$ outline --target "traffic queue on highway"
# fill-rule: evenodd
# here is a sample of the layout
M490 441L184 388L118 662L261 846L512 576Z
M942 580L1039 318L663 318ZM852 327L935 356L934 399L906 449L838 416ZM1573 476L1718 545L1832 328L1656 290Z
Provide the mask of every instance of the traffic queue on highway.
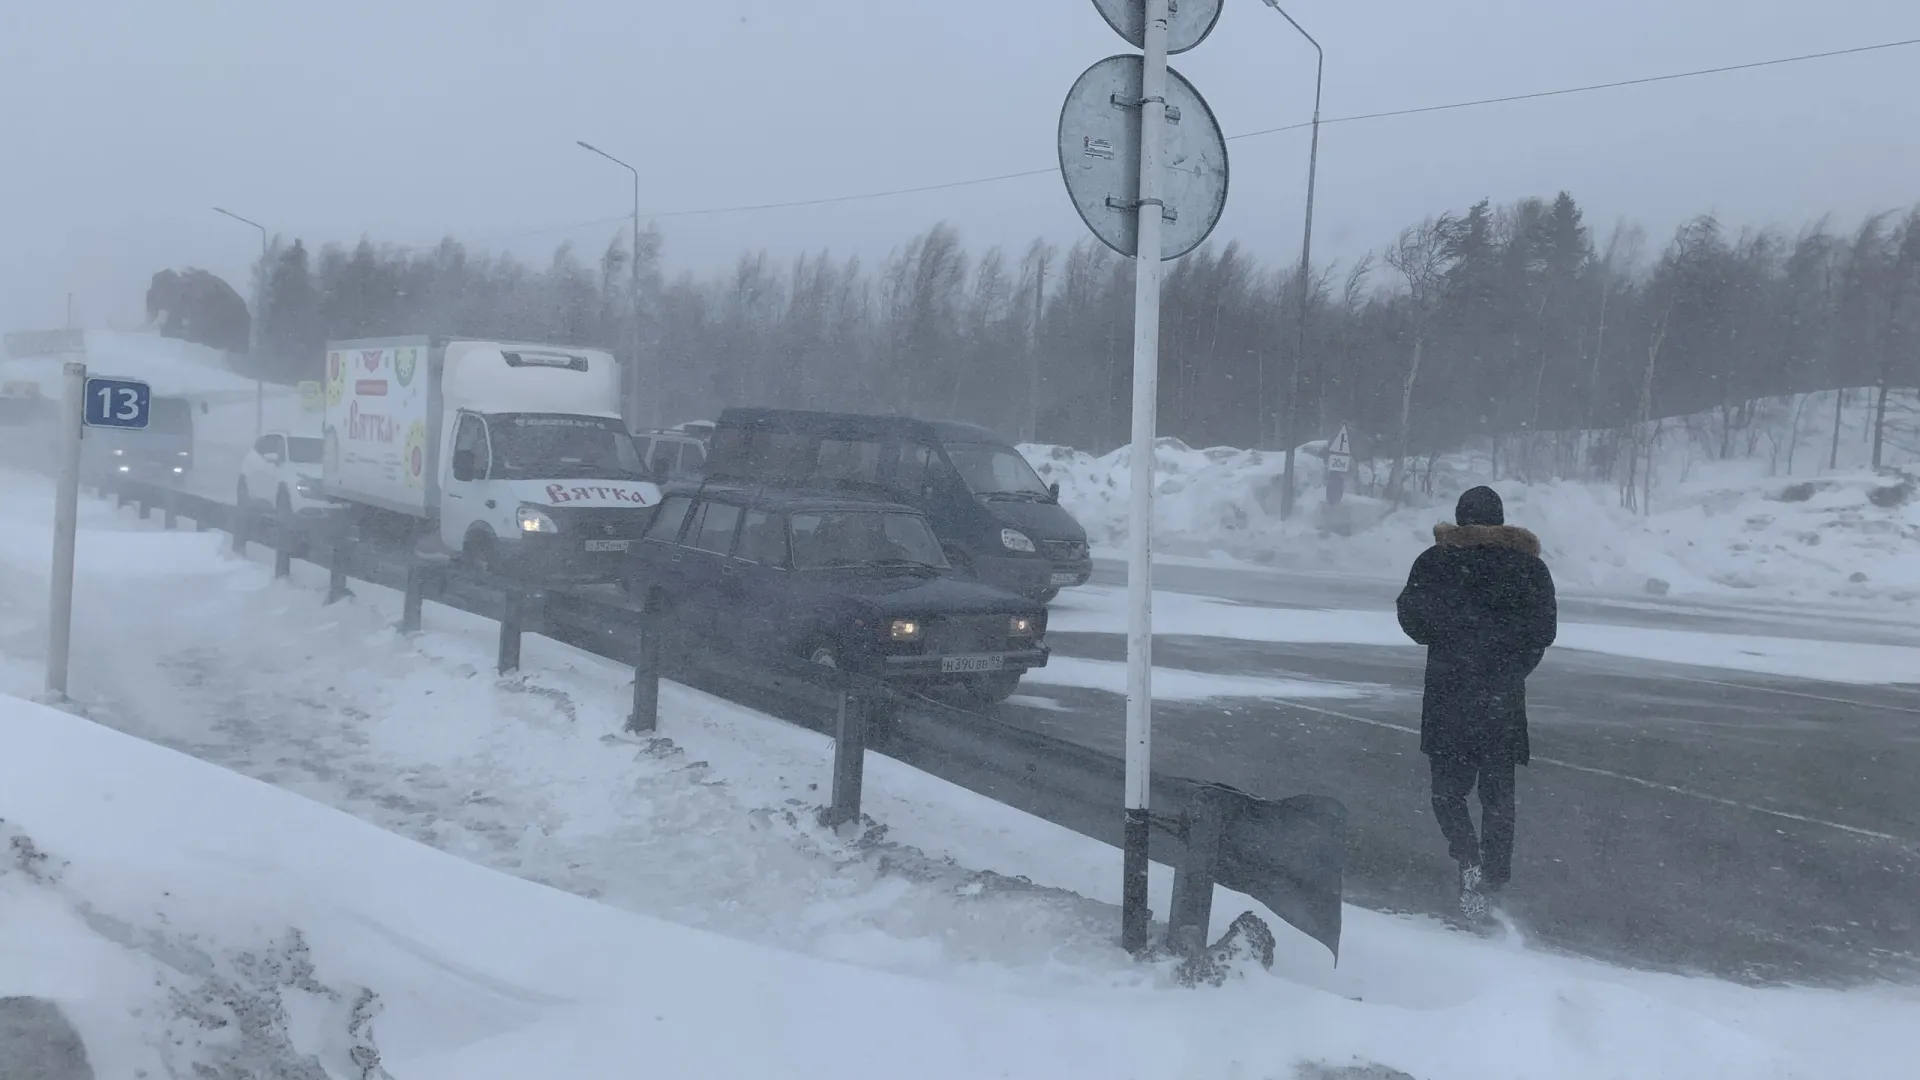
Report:
M416 549L461 560L489 572L550 584L613 584L665 621L681 647L793 658L998 703L1014 693L1024 672L1047 664L1047 605L1062 589L1086 584L1092 569L1085 531L1012 444L986 428L955 422L761 408L727 408L715 419L658 431L630 432L620 417L618 368L608 353L570 347L420 337L334 343L328 347L323 428L317 439L270 431L255 443L234 483L238 500L265 512L383 522L414 538Z

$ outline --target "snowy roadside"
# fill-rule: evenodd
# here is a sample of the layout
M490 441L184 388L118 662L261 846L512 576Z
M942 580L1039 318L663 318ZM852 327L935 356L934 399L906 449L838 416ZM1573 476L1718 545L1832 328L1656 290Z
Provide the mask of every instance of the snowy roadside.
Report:
M826 739L681 687L664 687L662 732L674 745L652 749L612 737L626 708L625 671L565 647L530 639L525 676L493 677L490 623L432 608L428 633L409 640L392 633L398 598L362 584L356 602L323 608L310 568L289 585L272 583L263 568L221 554L219 536L154 532L91 502L84 513L74 684L94 720L304 795L451 854L619 908L756 944L982 993L1035 996L1118 1013L1182 1052L1137 1075L1281 1075L1291 1060L1378 1059L1426 1080L1455 1076L1868 1076L1885 1069L1914 999L1896 992L1765 991L1615 969L1462 938L1425 921L1349 909L1342 965L1280 924L1277 968L1199 999L1172 992L1166 967L1135 964L1114 948L1117 853L873 755L869 759L867 810L885 827L848 840L811 824L831 769ZM45 547L39 527L0 545L0 691L36 691ZM610 1011L548 1019L544 1045L593 1043L621 1026ZM22 520L46 521L45 486L11 477L4 486ZM1112 1075L1107 1057L1061 1055L1050 1075ZM1481 1030L1518 1025L1531 1034L1490 1062ZM1216 926L1255 904L1224 892L1216 897ZM1155 908L1165 911L1167 879L1158 875ZM77 784L111 785L105 773Z
M1431 525L1450 517L1453 497L1472 484L1492 483L1507 500L1509 519L1539 534L1546 558L1563 588L1613 596L1660 595L1906 606L1920 596L1920 479L1912 462L1879 474L1858 459L1860 440L1849 437L1839 469L1822 469L1802 455L1794 472L1777 451L1787 432L1770 431L1773 456L1737 458L1713 460L1677 430L1658 450L1652 514L1642 515L1622 507L1618 485L1564 480L1518 481L1493 469L1486 451L1443 454L1436 463L1433 494L1411 493L1404 508L1351 490L1339 506L1325 503L1323 443L1295 456L1301 512L1289 521L1279 516L1284 470L1283 454L1219 447L1198 450L1168 438L1156 445L1156 544L1171 559L1248 564L1367 577L1402 571L1431 540ZM1046 481L1061 483L1061 501L1086 528L1096 549L1120 546L1127 532L1129 448L1096 457L1064 446L1031 445L1020 448ZM1799 411L1769 401L1755 423L1783 426ZM1842 419L1850 437L1864 430L1871 417L1859 408ZM1824 447L1830 425L1802 433Z

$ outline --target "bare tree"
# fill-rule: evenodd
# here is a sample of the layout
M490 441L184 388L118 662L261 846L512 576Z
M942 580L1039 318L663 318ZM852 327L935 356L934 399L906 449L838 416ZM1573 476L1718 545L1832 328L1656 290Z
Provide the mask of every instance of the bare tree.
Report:
M1451 261L1447 253L1449 235L1455 226L1455 219L1447 213L1402 231L1394 244L1385 252L1384 261L1401 276L1405 288L1412 344L1401 389L1396 460L1388 485L1396 503L1402 498L1406 464L1410 445L1412 401L1425 349L1430 317L1438 303L1446 272Z

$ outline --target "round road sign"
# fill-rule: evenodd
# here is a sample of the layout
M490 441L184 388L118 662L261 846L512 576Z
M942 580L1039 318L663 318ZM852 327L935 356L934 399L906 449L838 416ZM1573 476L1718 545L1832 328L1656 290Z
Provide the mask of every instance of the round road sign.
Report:
M1144 62L1139 55L1118 55L1097 62L1079 77L1068 95L1059 120L1059 162L1069 195L1083 220L1100 240L1129 258L1138 255L1137 221L1134 205L1138 197L1139 157L1139 110ZM1224 139L1214 115L1193 85L1169 67L1167 74L1167 121L1163 135L1160 197L1163 201L1162 260L1178 258L1199 246L1217 225L1225 206L1229 167Z
M1168 54L1179 54L1195 47L1209 35L1220 15L1224 0L1170 0L1168 24ZM1143 0L1094 0L1094 4L1102 16L1123 39L1136 48L1144 48L1145 34L1145 5Z

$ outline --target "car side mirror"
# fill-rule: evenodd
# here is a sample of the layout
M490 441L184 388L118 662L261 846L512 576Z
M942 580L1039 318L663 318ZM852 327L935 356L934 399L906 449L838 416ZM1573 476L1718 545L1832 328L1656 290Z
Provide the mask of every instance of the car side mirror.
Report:
M266 461L275 466L283 464L284 460L283 456L278 452L270 452L262 456Z
M1060 496L1061 488L1059 482L1051 482L1048 487L1049 494L1053 501L1058 502Z
M476 453L471 449L461 449L454 452L451 464L452 477L458 481L469 481L473 479L476 462Z

